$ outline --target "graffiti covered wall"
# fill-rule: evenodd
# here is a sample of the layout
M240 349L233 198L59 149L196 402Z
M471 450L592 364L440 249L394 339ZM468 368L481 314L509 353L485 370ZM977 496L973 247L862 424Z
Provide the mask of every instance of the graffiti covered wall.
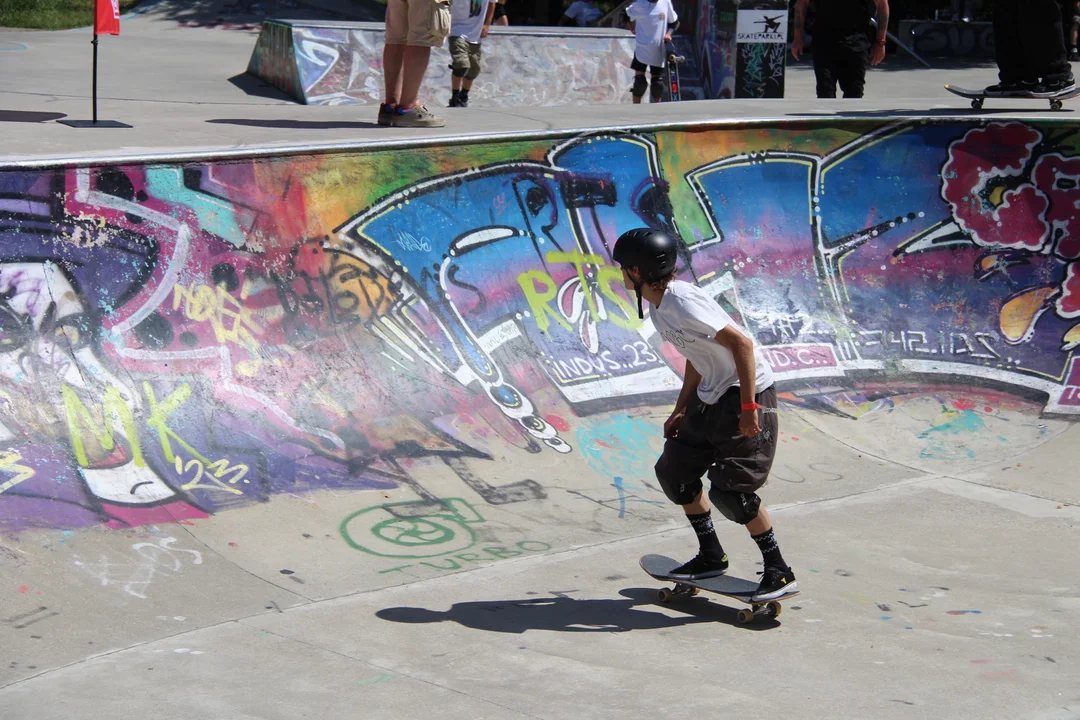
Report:
M475 470L497 460L460 430L478 416L500 436L533 456L577 454L604 474L616 474L592 450L595 437L641 435L633 420L612 414L601 431L580 424L598 412L671 404L682 379L679 358L640 321L609 254L620 232L643 225L667 229L684 240L680 276L707 289L755 335L784 386L837 388L866 382L921 383L934 379L1039 392L1049 412L1080 415L1080 165L1080 142L1072 125L919 121L603 134L567 139L235 161L0 171L0 528L130 526L195 518L301 489L409 487L422 500L436 500L406 465L417 458L433 459L491 506L544 497L528 467L503 467L492 486ZM457 500L427 522L469 536L483 509ZM397 508L348 518L342 528L391 527ZM635 500L628 481L615 477L621 509Z

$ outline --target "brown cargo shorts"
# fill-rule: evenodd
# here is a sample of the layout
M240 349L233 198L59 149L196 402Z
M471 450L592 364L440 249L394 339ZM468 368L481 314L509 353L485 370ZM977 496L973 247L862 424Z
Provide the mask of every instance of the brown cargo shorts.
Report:
M459 36L451 36L449 44L451 59L451 67L455 75L471 80L475 80L481 72L481 62L482 52L480 43L471 43L466 38Z
M450 0L388 0L385 16L385 44L403 44L413 46L442 47L449 34L451 26Z
M758 411L761 432L754 438L742 436L739 430L741 410L740 388L734 386L722 395L714 405L706 405L694 394L687 408L686 415L676 437L667 439L661 456L655 466L656 476L667 497L675 504L685 505L694 501L703 489L702 476L708 475L713 490L752 493L764 485L768 478L776 451L778 436L777 398L775 388L770 387L756 394L756 402L764 409Z

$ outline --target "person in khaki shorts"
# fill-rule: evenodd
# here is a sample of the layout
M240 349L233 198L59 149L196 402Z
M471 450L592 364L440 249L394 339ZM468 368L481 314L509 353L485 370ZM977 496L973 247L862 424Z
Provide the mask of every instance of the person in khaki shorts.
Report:
M452 76L452 97L448 107L467 107L471 88L474 80L481 73L481 40L487 37L494 14L495 3L490 0L451 0L451 10L452 22L449 42Z
M757 492L767 481L776 451L779 428L774 377L760 347L703 288L675 278L679 245L671 235L646 227L623 232L612 249L612 258L622 271L625 288L636 293L639 315L643 320L643 299L649 303L650 319L658 335L673 346L686 360L684 382L673 412L664 425L665 446L654 468L658 482L670 501L681 506L698 538L699 554L669 574L675 578L700 579L726 574L730 562L717 537L711 517L711 504L727 519L746 527L763 556L762 580L752 599L763 602L797 591L796 578L780 552L769 515ZM701 478L708 476L711 486L706 494Z
M446 121L428 111L424 105L418 102L418 95L428 64L432 47L441 47L449 34L451 22L449 0L388 0L385 18L385 45L383 55L385 83L385 98L379 109L378 124L399 127L443 127Z

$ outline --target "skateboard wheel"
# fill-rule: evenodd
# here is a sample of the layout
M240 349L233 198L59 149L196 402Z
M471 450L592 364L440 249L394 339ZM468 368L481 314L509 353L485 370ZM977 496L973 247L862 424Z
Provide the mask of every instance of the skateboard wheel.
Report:
M1051 109L1055 111L1061 110L1063 105L1062 101L1058 100L1051 100L1050 105Z
M700 593L700 589L695 587L693 587L689 589L689 595L692 597L698 596Z
M749 624L754 619L754 614L752 610L744 609L738 611L738 619L740 623L745 624Z
M767 608L770 616L771 617L775 618L780 616L782 612L782 605L778 602L772 601L767 604Z
M984 102L982 99L973 99L971 103L971 107L976 110L981 110L983 106Z
M672 591L666 588L664 588L658 591L658 598L660 602L664 603L668 603L672 601L673 597Z

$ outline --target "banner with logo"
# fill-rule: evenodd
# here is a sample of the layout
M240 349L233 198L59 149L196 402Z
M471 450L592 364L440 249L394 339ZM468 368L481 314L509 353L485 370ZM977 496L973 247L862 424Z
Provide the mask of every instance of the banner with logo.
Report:
M739 9L737 13L736 32L736 71L735 98L780 98L784 96L784 81L786 66L788 19L787 3L782 0L756 2L758 9ZM775 9L760 9L762 5L773 5Z
M119 0L95 0L95 12L94 35L120 35L120 15Z
M739 9L737 17L737 43L786 43L788 31L788 13L786 8L773 10L749 10Z

